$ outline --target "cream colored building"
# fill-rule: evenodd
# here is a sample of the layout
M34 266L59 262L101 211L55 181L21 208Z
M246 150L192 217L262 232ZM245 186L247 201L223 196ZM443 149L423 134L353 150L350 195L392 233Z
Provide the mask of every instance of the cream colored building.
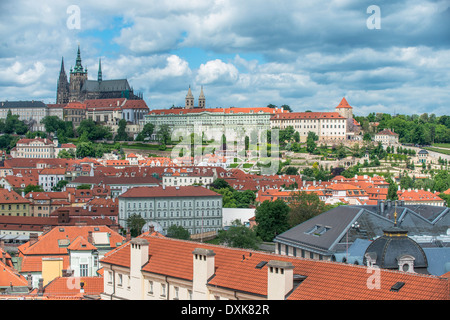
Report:
M126 255L129 261L120 260L114 263L114 253L110 256L106 255L101 264L104 269L104 292L101 296L102 300L262 300L284 300L294 287L294 265L288 261L280 261L274 260L266 261L262 267L257 266L265 275L265 280L267 287L267 295L263 296L243 290L234 290L209 284L216 272L217 265L216 252L212 249L197 247L190 250L190 257L183 255L184 262L192 268L191 281L182 270L180 278L173 275L169 267L166 272L161 270L161 273L153 272L146 267L149 263L149 255L154 249L145 237L131 239L124 249L130 253ZM179 242L180 247L191 247L191 244ZM160 267L167 268L166 263ZM241 285L236 282L236 286Z
M306 142L309 132L314 132L319 137L319 141L342 141L347 139L347 119L336 112L294 112L290 113L273 115L271 119L271 127L274 128L285 129L291 125L295 131L299 132L300 138L300 142Z
M399 143L399 135L396 133L388 129L385 129L375 134L374 139L375 142L381 142L383 146L384 145L388 146L393 145L395 145Z
M214 135L223 132L240 132L244 129L249 135L251 131L269 130L271 126L271 117L276 114L280 114L286 112L281 108L274 108L263 107L259 108L217 108L213 109L197 108L189 109L179 108L171 109L151 110L144 118L144 125L151 122L155 127L154 133L163 125L168 125L174 132L178 131L182 134L200 133L204 133L207 138L214 138Z
M76 153L76 146L73 144L59 144L57 139L53 140L36 137L37 138L31 139L21 139L17 142L15 147L11 151L11 158L33 158L44 159L57 158L60 151L65 150L72 150Z
M10 110L12 115L19 115L19 120L23 121L31 126L31 131L41 131L45 132L45 127L40 121L50 114L47 105L40 101L5 101L0 103L0 118L6 119L8 113Z

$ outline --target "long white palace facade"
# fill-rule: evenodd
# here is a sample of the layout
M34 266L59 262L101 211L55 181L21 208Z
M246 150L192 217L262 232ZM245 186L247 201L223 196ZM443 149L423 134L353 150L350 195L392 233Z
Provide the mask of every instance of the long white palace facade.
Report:
M305 142L309 132L313 132L319 137L319 141L326 141L337 142L357 138L355 132L358 128L358 124L353 118L353 110L344 97L333 112L290 112L281 108L260 107L240 108L206 108L203 88L201 94L201 106L194 107L191 89L189 88L185 107L166 109L151 110L144 118L144 124L153 123L156 133L161 125L168 125L172 130L181 132L185 134L202 133L209 137L218 132L225 133L233 131L238 132L244 130L247 136L253 131L260 132L277 128L284 129L291 125L299 133L301 142Z

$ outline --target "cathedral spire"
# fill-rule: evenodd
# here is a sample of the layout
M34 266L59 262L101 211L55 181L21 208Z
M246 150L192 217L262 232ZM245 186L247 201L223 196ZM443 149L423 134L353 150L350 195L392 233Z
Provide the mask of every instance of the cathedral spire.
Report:
M102 77L101 64L101 57L99 60L98 78L98 82L101 82L102 81Z
M74 73L84 73L86 72L83 68L81 61L80 45L78 45L77 56L76 60L76 64L73 70Z

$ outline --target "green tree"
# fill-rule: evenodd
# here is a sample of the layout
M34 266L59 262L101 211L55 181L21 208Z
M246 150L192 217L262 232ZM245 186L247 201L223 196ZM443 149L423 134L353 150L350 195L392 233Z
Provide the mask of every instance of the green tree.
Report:
M314 153L315 150L317 146L316 142L318 139L318 137L314 132L310 131L309 133L308 131L307 142L306 140L307 145L306 149L308 153Z
M116 136L114 137L114 141L128 141L129 139L129 137L127 133L126 132L127 121L125 119L121 119L118 124L118 130Z
M229 230L219 230L218 235L218 242L224 245L236 248L254 249L254 250L258 249L262 241L254 230L247 227L242 224L240 220L236 220L231 223L234 224L227 229Z
M277 235L282 233L286 231L289 227L288 221L289 207L283 200L278 199L274 201L266 200L257 207L255 211L255 220L257 224L256 231L258 236L264 241L272 241Z
M171 129L168 124L164 124L160 126L158 131L157 134L159 141L161 145L165 145L170 144L171 140Z
M141 233L142 228L145 224L146 223L144 219L140 215L134 214L132 214L127 220L127 225L130 230L130 233L132 237L136 237L140 235Z
M42 192L45 190L41 187L43 186L37 185L30 185L32 184L28 185L24 188L24 193L26 194L30 192Z
M95 153L94 144L90 141L88 142L82 142L78 143L76 152L76 156L79 158L90 157L95 157Z
M172 238L185 240L189 240L190 239L190 235L189 231L181 226L173 225L171 225L167 230L167 237Z
M67 150L63 149L58 154L58 158L71 159L75 158L76 157L75 152L71 149Z
M66 180L59 180L56 185L52 188L52 191L60 191L64 190L64 189L68 183L70 181Z
M324 212L325 210L325 203L320 200L319 196L315 193L310 193L303 191L296 191L298 192L293 192L289 206L290 208L289 217L288 221L291 228L306 221Z

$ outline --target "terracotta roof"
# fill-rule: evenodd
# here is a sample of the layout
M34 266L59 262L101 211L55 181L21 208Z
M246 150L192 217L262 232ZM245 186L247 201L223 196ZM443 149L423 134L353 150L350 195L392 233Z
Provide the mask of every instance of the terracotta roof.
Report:
M42 171L38 174L43 175L65 175L66 171L66 168L62 168L63 167L59 168L46 168L42 169Z
M385 129L381 131L376 134L377 135L383 135L394 136L398 136L398 134L388 129Z
M255 268L260 262L265 261L277 260L290 262L294 267L294 274L306 277L298 287L288 296L288 300L379 300L410 300L418 299L445 300L449 299L448 280L439 277L379 269L381 278L380 289L371 289L368 285L369 278L373 272L368 267L327 261L284 256L267 253L187 241L166 238L143 236L149 243L149 261L142 267L142 271L192 281L193 276L192 263L192 253L194 249L201 248L213 250L215 254L215 275L208 280L208 285L248 293L265 298L267 294L267 266L260 268ZM106 254L101 261L104 264L112 264L129 268L130 252L130 242ZM399 281L405 282L404 288L397 292L392 291L391 287Z
M441 201L445 201L439 197L435 194L429 191L421 190L412 190L410 191L399 191L397 192L399 199L399 200L410 201Z
M348 103L346 99L345 100L345 96L341 101L340 104L335 108L352 108Z
M258 107L250 108L211 108L207 109L203 108L189 109L165 109L153 110L149 111L149 115L171 115L171 114L175 115L179 115L208 112L211 113L236 114L242 113L245 114L256 113L254 114L263 113L268 113L272 114L285 112L280 108Z
M73 240L72 242L68 247L67 249L74 251L84 251L97 250L97 248L86 240L84 237L80 236Z
M40 235L38 241L31 245L29 241L18 248L22 255L63 255L67 254L67 246L62 245L58 240L63 240L67 239L71 244L77 237L81 236L87 239L89 230L94 233L112 233L108 238L108 244L111 248L115 248L117 243L122 242L124 238L111 229L105 226L100 225L98 226L63 226L54 228L45 234Z
M13 268L5 264L0 260L0 289L1 287L18 286L26 286L29 284L28 283L25 277L20 274Z
M6 189L0 188L0 203L3 204L9 203L13 204L17 204L21 203L25 204L29 204L30 202L21 196L16 192L12 190L10 192Z
M127 191L119 196L119 198L133 198L156 197L202 197L209 196L222 197L222 195L201 186L181 186L179 187L138 187L132 188Z
M86 294L89 295L100 295L103 291L103 277L58 277L53 280L44 287L44 295L51 297L52 296L82 296ZM80 285L81 281L83 284L84 293L80 294L81 285Z
M334 112L290 112L292 113L287 113L272 115L271 120L281 119L285 120L290 119L340 119L342 120L347 119L339 114L340 113Z

